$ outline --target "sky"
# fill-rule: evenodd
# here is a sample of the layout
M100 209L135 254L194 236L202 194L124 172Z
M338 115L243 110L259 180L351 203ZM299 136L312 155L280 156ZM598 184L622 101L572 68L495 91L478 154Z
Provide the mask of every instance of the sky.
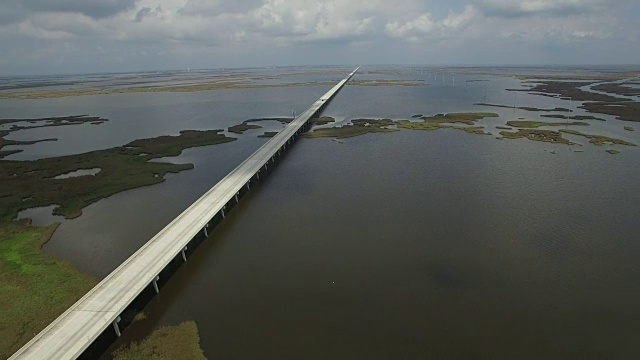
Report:
M541 65L640 64L640 0L331 0L0 0L0 75L56 74L186 69L304 65L412 64L437 65Z

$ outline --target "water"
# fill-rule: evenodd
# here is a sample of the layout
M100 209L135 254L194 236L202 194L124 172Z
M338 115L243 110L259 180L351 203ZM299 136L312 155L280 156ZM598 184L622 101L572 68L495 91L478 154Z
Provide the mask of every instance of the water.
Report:
M521 87L515 78L457 74L455 86L439 79L424 87L346 86L323 113L343 121L355 118L401 118L457 111L488 111L500 113L501 118L481 121L494 136L473 135L450 129L433 132L408 131L362 136L339 143L326 139L304 139L297 143L266 181L249 193L145 309L147 318L131 326L115 346L146 336L157 326L196 320L202 345L209 359L282 359L495 358L638 357L637 335L640 330L638 245L640 193L637 189L639 149L626 147L616 157L578 137L583 153L572 152L579 147L515 140L495 140L496 126L521 117L538 121L540 113L472 105L477 102L514 105L514 94L503 89ZM170 161L195 163L195 169L169 176L164 183L118 194L85 208L80 218L64 222L44 250L71 260L81 270L102 278L266 140L255 137L267 128L248 133L232 143L188 150ZM14 156L35 157L85 150L85 146L72 140L94 128L110 135L93 147L120 145L141 136L152 136L194 128L225 128L249 118L285 115L295 108L299 114L326 90L323 86L215 91L185 94L161 93L29 101L33 114L59 115L67 102L77 102L79 112L110 118L104 125L62 128L77 135L56 143L39 143ZM623 131L623 123L603 114L607 122L591 121L585 133L603 133L640 144L640 134ZM428 75L403 67L382 75L366 69L356 79L428 79ZM568 101L517 93L517 106L568 107ZM24 103L10 102L8 107L16 114ZM479 78L489 82L465 82Z
M497 141L488 137L445 131L438 133L407 132L357 138L338 144L327 139L301 141L263 186L237 208L147 309L154 324L174 324L187 319L197 320L205 352L211 358L366 358L477 357L534 358L607 353L622 357L636 354L637 302L640 298L637 237L638 223L632 220L640 199L629 180L639 176L638 167L628 168L623 161L610 162L606 153L581 154L578 158L568 151L551 156L534 143ZM131 328L128 339L145 334L147 323Z

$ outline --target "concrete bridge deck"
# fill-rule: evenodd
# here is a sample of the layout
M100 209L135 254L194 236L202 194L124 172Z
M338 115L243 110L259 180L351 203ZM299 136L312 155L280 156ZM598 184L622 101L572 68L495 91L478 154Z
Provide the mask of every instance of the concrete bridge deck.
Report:
M208 236L207 229L213 218L225 216L225 207L232 202L237 204L240 191L249 190L253 179L259 179L261 171L267 169L270 162L287 149L300 134L311 118L317 115L354 74L358 69L354 71L311 105L309 109L296 118L189 207L71 307L13 355L10 359L76 359L106 330L110 328L119 336L121 331L118 325L122 313L144 290L153 287L158 293L158 275L177 257L181 257L186 261L185 251L190 242L197 237Z

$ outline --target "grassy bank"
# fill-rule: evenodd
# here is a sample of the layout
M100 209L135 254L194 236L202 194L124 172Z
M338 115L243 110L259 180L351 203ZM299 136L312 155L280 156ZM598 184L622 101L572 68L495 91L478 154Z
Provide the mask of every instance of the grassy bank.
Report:
M54 214L72 218L79 216L83 207L119 192L162 182L166 173L174 173L193 168L193 164L174 164L148 161L164 157L177 156L187 148L225 143L235 140L220 133L221 129L207 131L182 131L179 136L161 136L156 138L136 140L124 146L74 155L30 161L12 161L0 160L0 181L3 185L0 189L0 221L12 221L19 211L30 208L53 205L59 205L54 210ZM80 176L56 180L56 176L84 169L94 169L99 168L100 172L94 176Z
M97 281L90 276L79 273L69 262L43 254L41 249L55 231L57 224L44 227L36 227L23 222L0 222L0 358L7 358L38 333L95 285Z

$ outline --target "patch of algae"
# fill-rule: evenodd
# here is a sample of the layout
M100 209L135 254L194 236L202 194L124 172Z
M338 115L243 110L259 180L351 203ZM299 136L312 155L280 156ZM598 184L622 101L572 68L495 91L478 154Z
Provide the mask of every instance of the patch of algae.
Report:
M134 342L129 345L121 347L112 354L114 360L180 359L206 360L204 353L200 346L200 339L197 326L194 321L188 321L176 326L161 327L156 330L148 337L139 342Z

